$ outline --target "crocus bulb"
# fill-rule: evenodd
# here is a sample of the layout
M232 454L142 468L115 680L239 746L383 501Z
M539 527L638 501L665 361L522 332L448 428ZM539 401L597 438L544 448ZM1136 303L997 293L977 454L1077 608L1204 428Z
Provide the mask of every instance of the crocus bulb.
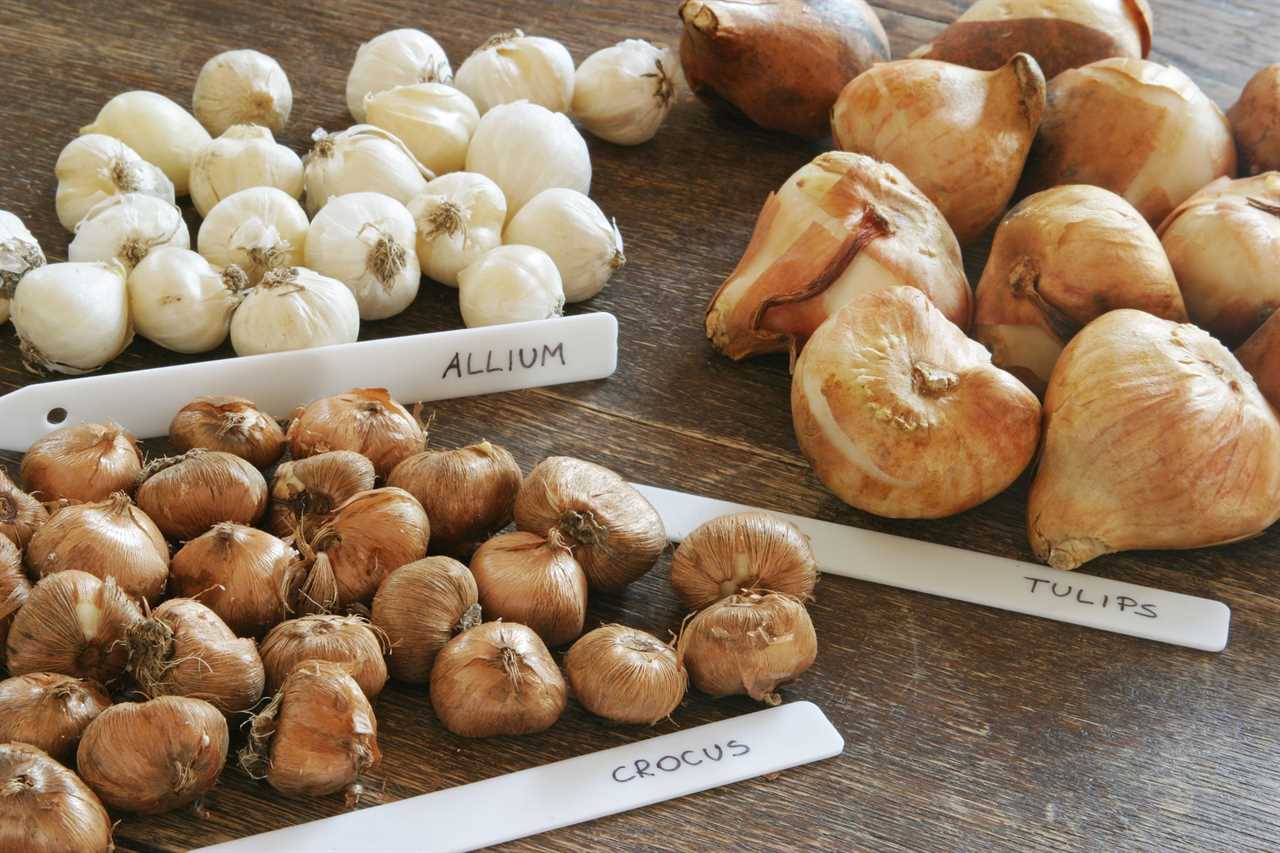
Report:
M297 199L301 197L303 189L303 171L301 158L286 146L276 143L269 128L240 123L229 128L198 153L193 163L190 176L190 195L197 212L205 218L219 201L243 189L260 186L274 187Z
M523 100L540 105L554 112L568 112L574 95L574 63L567 49L557 41L544 37L526 36L519 29L493 35L471 54L458 69L454 84L471 98L481 115L498 105Z
M1185 321L1187 317L1178 281L1153 229L1129 203L1115 193L1090 185L1065 185L1028 196L1006 215L997 229L986 266L976 291L974 337L991 349L993 362L1018 377L1037 394L1043 394L1060 351L1079 330L1098 316L1117 308L1136 308L1170 320Z
M767 352L797 351L824 320L860 294L901 285L915 286L927 295L951 322L966 330L969 324L971 295L957 241L941 212L896 167L859 154L827 151L793 174L778 192L767 198L743 257L709 303L705 323L706 333L718 350L736 360Z
M198 75L193 94L193 111L196 117L212 135L220 135L233 125L242 124L261 125L277 135L283 131L291 112L293 95L287 75L275 59L256 50L240 49L217 54L206 62Z
M126 193L107 197L88 211L76 226L75 235L68 248L68 259L73 262L104 262L117 259L127 270L132 270L153 249L169 245L184 249L190 248L190 234L180 211L174 204L154 196L137 193Z
M195 117L167 97L153 92L134 90L117 95L103 106L93 123L81 129L81 134L99 133L121 139L145 160L160 168L173 184L177 196L187 195L190 168L197 152L212 140L210 135Z
M916 288L896 287L864 294L852 300L819 327L800 356L793 375L791 400L796 439L821 481L846 503L870 513L897 518L936 518L958 513L984 502L1009 486L1030 463L1040 436L1040 405L1035 395L1010 374L994 366L985 347L969 339Z
M319 128L311 135L315 145L303 161L307 211L313 215L333 196L356 192L380 192L405 204L425 190L427 182L434 177L433 173L418 161L399 138L387 131L368 124L358 124L336 134L329 134Z
M303 263L309 223L306 214L296 199L284 191L268 186L256 186L235 192L218 202L201 224L197 237L198 252L216 266L236 265L246 273L251 283L257 283L267 272Z
M1048 104L1023 177L1023 192L1033 192L1066 183L1089 183L1107 188L1125 197L1155 227L1178 205L1218 176L1235 176L1237 161L1230 125L1220 109L1180 70L1139 59L1108 59L1062 73L1048 84Z
M1159 236L1178 281L1192 322L1214 335L1227 346L1238 346L1280 306L1280 172L1269 172L1232 181L1224 176L1201 189L1175 209L1159 228Z
M459 273L459 299L462 316L466 326L471 327L537 320L560 316L565 298L560 276L553 260L542 250L530 246L504 245L491 250Z
M413 218L403 204L381 193L361 192L332 197L316 216L309 228L305 255L307 267L343 282L355 296L362 320L382 320L400 313L416 298L421 275L416 253L416 227Z
M12 321L19 338L23 359L28 368L39 373L48 371L76 375L95 371L122 353L134 336L129 314L125 269L117 260L104 263L60 263L44 265L29 272L19 281L11 303Z
M346 100L350 113L357 122L366 121L365 100L367 95L400 86L426 82L451 83L453 76L447 56L438 43L426 33L416 29L402 28L383 33L360 46L347 79Z
M1006 63L1018 52L1029 53L1036 58L1048 80L1066 70L1111 57L1144 58L1149 54L1152 40L1152 13L1147 0L977 0L933 41L912 52L911 57L938 60L974 68L992 70Z
M7 321L10 313L10 304L18 283L29 271L46 263L45 256L36 239L17 216L7 211L0 210L0 323Z
M669 49L638 39L630 39L593 53L576 69L571 112L574 118L595 136L615 144L636 145L652 139L670 111L675 95L676 56Z
M1014 193L1045 106L1045 80L1034 58L1019 52L1004 66L988 72L930 60L906 60L877 64L847 84L832 110L832 134L838 148L870 155L898 167L942 212L962 245L973 241L1002 214Z
M58 183L55 199L55 206L60 223L69 231L73 231L89 210L108 197L125 193L138 193L154 196L170 203L176 201L173 184L160 168L144 160L129 146L117 138L99 133L91 133L73 139L61 152L55 166L55 173Z
M271 270L247 294L232 318L230 337L237 355L252 355L355 342L359 332L359 307L350 290L341 282L302 267L282 267Z
M584 139L566 116L532 103L518 101L493 108L483 115L468 147L466 169L488 176L500 187L507 201L509 218L540 191L553 187L565 187L589 195L592 170L589 153Z
M1046 391L1044 442L1028 504L1028 532L1035 555L1057 569L1071 570L1103 554L1134 549L1181 549L1223 544L1260 534L1280 517L1280 422L1252 379L1227 349L1198 327L1166 321L1141 311L1122 309L1105 314L1082 330L1062 352Z
M507 225L504 234L504 242L533 246L546 252L555 263L561 277L566 302L579 302L591 298L600 292L611 275L625 264L622 238L615 221L610 221L589 197L572 189L552 188L540 193L523 206Z
M489 178L474 172L456 172L441 176L429 182L424 193L414 198L407 206L417 226L417 252L423 273L440 283L457 288L459 271L502 243L503 226L507 216L507 203L501 189Z
M397 136L421 163L438 175L464 169L468 143L479 121L479 112L466 94L444 83L417 83L366 95L365 106L368 122Z
M238 266L216 267L196 252L176 247L163 247L153 251L128 275L127 286L131 317L138 334L165 348L182 353L206 352L221 346L228 334L232 314L238 306L250 281Z

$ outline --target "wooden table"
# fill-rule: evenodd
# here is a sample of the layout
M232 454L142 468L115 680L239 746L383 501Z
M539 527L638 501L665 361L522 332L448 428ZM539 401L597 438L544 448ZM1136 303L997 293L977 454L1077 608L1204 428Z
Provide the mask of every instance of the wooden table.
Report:
M1222 655L1199 653L831 577L824 578L812 610L821 643L817 664L784 695L818 702L848 740L844 754L834 760L520 842L515 849L1118 849L1242 850L1280 845L1278 752L1280 605L1275 577L1280 537L1274 532L1244 544L1197 552L1124 554L1090 563L1092 573L1223 600L1235 611L1230 645ZM596 172L591 194L622 226L629 263L589 307L616 312L621 326L621 367L610 381L439 404L434 439L443 446L487 438L509 446L526 469L549 453L580 455L614 468L629 478L1012 557L1032 559L1024 532L1025 481L983 507L941 522L894 522L852 511L822 489L797 451L789 420L787 363L781 357L736 366L713 352L700 331L704 303L740 255L763 197L821 148L755 129L689 99L678 104L657 140L634 149L589 140ZM676 3L639 0L370 2L324 3L310 12L284 11L284 2L0 4L0 75L6 90L0 134L0 205L21 215L53 259L63 259L68 238L53 215L53 164L60 149L111 95L130 88L154 89L187 104L200 64L218 50L254 46L281 60L293 83L296 103L285 141L301 152L316 125L335 130L350 124L342 94L357 44L393 26L421 26L440 40L456 64L488 34L513 27L562 39L577 59L626 37L677 39ZM526 738L471 741L451 736L436 723L423 690L392 687L377 701L383 761L368 781L375 800L394 800L642 738L655 732L607 727L574 705L550 732ZM1155 0L1155 58L1181 66L1224 108L1255 69L1275 59L1280 26L1272 0ZM121 822L115 833L121 850L177 850L339 813L340 797L288 800L230 768L207 800L208 818L184 812ZM680 622L663 563L622 595L593 597L589 624L619 620L664 634ZM877 5L898 57L936 33L966 5L964 0L881 0ZM363 329L366 338L460 326L454 294L432 284L407 314ZM753 703L692 695L661 732L745 713ZM21 366L11 326L0 332L0 391L35 381ZM138 340L110 371L173 364L184 359ZM984 258L975 251L968 267L975 283Z

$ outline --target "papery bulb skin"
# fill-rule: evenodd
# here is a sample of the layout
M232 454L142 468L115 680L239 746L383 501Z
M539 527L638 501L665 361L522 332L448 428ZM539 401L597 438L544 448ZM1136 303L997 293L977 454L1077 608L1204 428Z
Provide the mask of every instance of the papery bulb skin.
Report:
M866 294L846 305L819 328L797 362L792 380L792 413L798 444L824 484L849 505L886 517L934 518L952 515L982 503L1007 488L1030 463L1040 435L1040 405L1034 394L1012 375L994 366L986 349L968 338L915 288L899 287Z
M1267 171L1280 170L1280 62L1259 70L1247 83L1238 100L1227 112L1238 148L1240 171L1242 175L1254 175Z
M1028 504L1028 535L1036 556L1058 569L1071 570L1103 554L1135 549L1185 549L1222 544L1259 535L1280 517L1280 421L1251 378L1227 349L1198 327L1164 320L1140 311L1122 308L1094 320L1067 345L1054 369L1044 401L1045 437Z
M1238 346L1280 306L1280 180L1280 172L1269 172L1236 180L1221 177L1198 191L1174 210L1161 225L1158 232L1185 299L1190 320L1229 346Z
M346 100L349 111L357 122L364 122L367 117L365 106L367 96L399 86L428 82L451 83L454 76L444 49L431 36L417 29L403 28L385 32L360 45L346 82Z
M912 52L910 57L938 60L979 69L991 70L1002 66L1017 52L1028 52L1039 62L1046 78L1051 79L1066 70L1111 57L1146 58L1150 51L1153 32L1153 15L1147 0L978 0L934 40Z
M995 71L982 71L930 60L903 60L875 65L846 85L832 111L832 134L838 148L873 156L898 167L941 210L962 245L972 242L1002 214L1015 190L1045 106L1045 81L1038 65L1029 54L1019 53Z
M992 351L994 363L1015 375L1041 396L1061 350L1077 331L1101 314L1117 308L1136 308L1173 321L1186 322L1187 315L1177 279L1154 231L1133 206L1114 193L1096 186L1078 184L1052 188L1026 198L1005 216L996 231L989 258L976 291L974 337Z
M759 126L813 139L823 138L829 131L829 112L843 86L874 63L886 61L891 57L887 36L873 9L862 0L784 0L772 3L744 3L731 0L684 0L678 12L684 27L679 49L684 75L692 91L701 97L723 99Z
M705 320L705 333L719 351L736 360L771 352L798 351L824 320L860 294L902 285L918 287L955 325L967 330L971 314L971 293L956 237L938 209L898 168L861 154L834 151L822 154L791 176L779 191L767 198L743 257L709 303Z
M1218 107L1185 74L1173 67L1137 59L1107 59L1065 72L1049 83L1047 106L1022 179L1021 192L1030 194L1056 185L1084 183L1101 186L1125 197L1153 226L1157 225L1177 206L1215 178L1236 176L1236 151L1229 123Z
M176 195L180 197L188 193L190 168L197 152L211 141L211 136L195 117L169 98L154 92L135 90L116 95L101 108L93 123L80 129L81 134L100 133L120 139L145 160L161 169L173 185Z

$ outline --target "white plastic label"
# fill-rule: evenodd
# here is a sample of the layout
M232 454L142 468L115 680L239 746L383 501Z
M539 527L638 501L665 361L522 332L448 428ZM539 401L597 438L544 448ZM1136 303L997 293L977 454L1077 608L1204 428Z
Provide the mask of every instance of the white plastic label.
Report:
M1208 651L1221 651L1227 644L1231 610L1221 602L1073 572L1058 571L1045 566L782 513L774 513L796 524L810 539L820 567L824 572L1131 636ZM681 541L698 526L718 516L756 508L640 484L636 486L657 508L672 541Z
M313 822L203 848L204 853L279 853L283 851L323 851L327 853L412 851L438 853L476 849L615 814L839 755L845 742L819 708L810 702L796 702L538 767Z
M422 402L605 378L617 367L617 320L611 313L593 313L540 321L439 332L293 351L32 384L0 397L0 448L19 452L63 423L114 421L141 438L164 436L176 411L197 396L225 394L248 398L273 416L284 417L299 405L356 387L386 387L397 400Z

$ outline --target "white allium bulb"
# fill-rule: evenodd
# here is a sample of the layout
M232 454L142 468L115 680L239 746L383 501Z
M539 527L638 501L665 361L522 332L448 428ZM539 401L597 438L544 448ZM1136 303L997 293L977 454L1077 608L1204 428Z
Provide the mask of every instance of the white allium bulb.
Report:
M174 204L157 197L140 193L126 193L107 197L88 211L75 228L75 235L68 248L68 260L74 262L99 262L117 259L124 265L126 272L136 266L151 250L164 246L190 247L190 234L180 211Z
M502 243L502 230L507 214L507 205L503 193L493 181L483 175L472 172L454 172L437 178L428 183L425 192L411 201L408 208L417 226L417 253L422 272L440 283L456 288L459 271Z
M558 42L548 38L526 36L519 30L494 35L478 48L459 67L454 84L471 98L482 115L497 105L523 100L538 104L556 112L568 112L573 97L574 81L574 63L567 49Z
M73 139L61 152L55 166L55 173L58 183L55 199L56 210L60 223L71 232L90 209L109 196L133 192L154 196L172 204L176 199L173 183L158 167L144 160L122 140L104 134L92 133Z
M80 134L101 133L122 140L145 160L160 168L173 184L177 196L187 195L190 166L197 152L211 141L210 135L193 116L172 100L154 92L135 90L116 95L102 107L93 123L82 128Z
M248 293L232 317L230 334L233 347L238 356L286 351L354 342L359 334L359 308L350 290L341 282L303 267L285 267L272 270Z
M45 264L46 258L36 239L17 216L7 211L0 210L0 325L8 320L10 311L10 302L20 279L31 270Z
M39 267L26 274L19 282L12 301L12 320L20 341L24 361L30 369L39 372L50 371L73 375L95 371L116 357L128 346L133 336L129 313L125 269L117 260L104 263L56 263Z
M471 100L459 90L441 83L419 83L390 89L366 95L365 105L368 122L397 136L422 164L437 174L458 171L464 167L468 143L479 121L479 114Z
M161 346L180 353L201 353L217 348L227 337L231 318L249 284L246 274L234 265L223 268L213 266L202 256L190 250L166 246L152 252L128 275L127 286L131 317L137 334Z
M297 199L303 192L303 170L301 158L286 146L276 143L269 128L256 125L241 124L232 126L198 153L193 163L190 176L190 196L197 211L203 218L222 199L240 190L258 186L274 187Z
M483 116L472 137L467 156L467 170L483 174L490 178L501 188L507 201L509 218L539 192L552 187L566 187L588 195L591 181L591 162L585 140L565 114L552 112L539 105L522 101L495 107Z
M268 270L302 264L309 225L307 217L297 200L285 192L273 187L258 186L238 191L218 202L203 221L197 235L198 252L215 266L222 267L234 264L244 270L251 283L256 284Z
M193 111L196 117L212 135L218 136L235 124L252 124L264 126L276 134L282 133L290 114L293 100L290 83L283 69L275 59L255 50L241 49L217 54L206 62L198 75L193 94Z
M405 204L422 191L434 174L417 160L400 139L390 132L368 124L357 124L339 133L329 134L318 128L313 134L314 146L304 160L304 176L307 209L313 216L331 197L356 192L380 192Z
M540 193L523 206L507 225L504 235L505 243L529 245L541 249L553 259L560 274L567 302L579 302L595 296L603 287L613 272L625 264L622 238L615 222L611 222L590 198L573 190L553 187Z
M624 145L636 145L647 141L653 137L670 111L675 92L674 78L678 60L669 49L638 39L630 39L593 53L576 70L571 115L593 134L607 141Z
M331 198L315 217L309 228L305 254L305 266L319 273L341 281L349 287L356 299L362 320L382 320L400 313L411 304L418 292L421 274L415 246L416 230L413 218L403 204L381 193L353 193Z
M398 86L427 82L450 83L453 78L451 67L444 51L433 38L420 30L404 28L383 33L360 46L347 79L346 98L349 110L357 122L366 121L365 96Z
M559 274L552 259L542 250L530 246L504 245L491 250L459 273L459 303L466 327L474 327L546 319L561 315L565 300Z

